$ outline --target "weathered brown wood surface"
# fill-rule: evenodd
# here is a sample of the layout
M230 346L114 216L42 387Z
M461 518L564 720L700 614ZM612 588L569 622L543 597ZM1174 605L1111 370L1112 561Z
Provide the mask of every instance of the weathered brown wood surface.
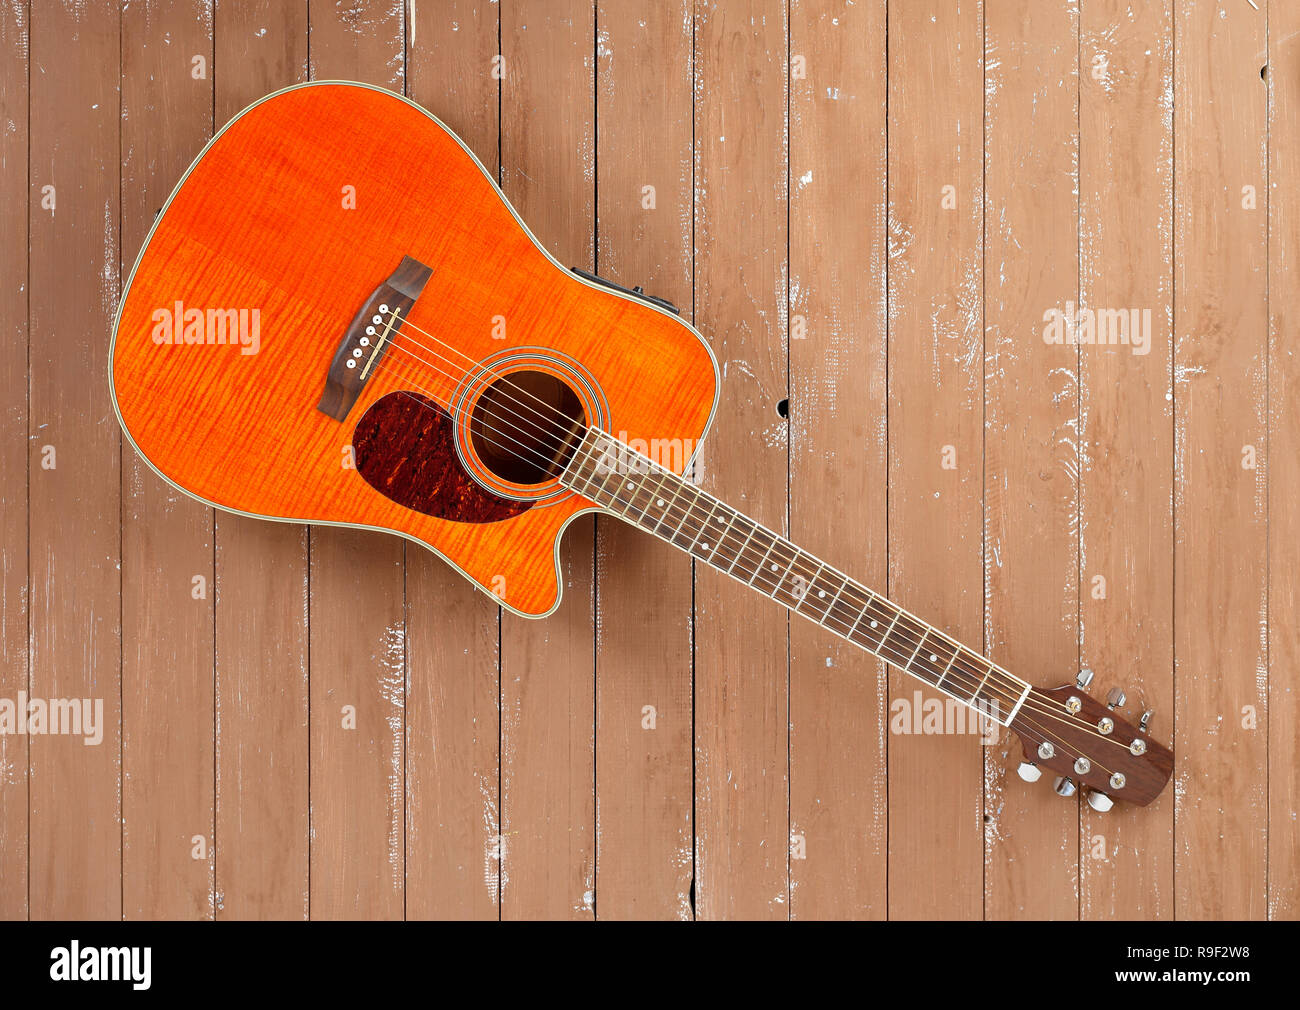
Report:
M0 336L0 465L0 696L102 701L101 743L66 735L0 735L0 918L1294 918L1300 915L1297 747L1297 367L1293 338L1300 228L1300 16L1288 2L952 0L926 5L871 0L606 0L92 1L80 5L0 3ZM113 308L156 209L212 131L260 95L308 77L361 79L410 95L461 134L557 257L675 301L712 342L725 380L701 471L705 486L1040 684L1064 683L1084 664L1177 747L1174 787L1152 807L1099 813L1016 778L1019 744L928 713L934 694L751 592L612 520L577 522L565 538L565 605L543 624L503 615L433 557L378 534L271 524L210 511L171 489L121 446L104 373ZM1048 343L1052 311L1137 312L1128 344Z

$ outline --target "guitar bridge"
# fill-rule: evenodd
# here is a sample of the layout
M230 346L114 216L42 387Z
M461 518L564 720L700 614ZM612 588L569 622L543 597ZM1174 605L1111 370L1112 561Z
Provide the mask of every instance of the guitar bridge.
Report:
M393 274L372 293L345 331L328 370L324 390L316 409L339 421L345 420L367 382L386 353L396 328L414 305L432 273L432 269L406 255Z

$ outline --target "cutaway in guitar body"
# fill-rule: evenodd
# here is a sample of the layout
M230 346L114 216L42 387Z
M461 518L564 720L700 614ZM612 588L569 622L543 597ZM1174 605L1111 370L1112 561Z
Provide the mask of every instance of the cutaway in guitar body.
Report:
M493 523L520 515L534 503L497 496L478 484L465 469L455 448L455 426L447 411L427 397L411 391L395 391L380 398L366 412L355 429L352 443L358 474L375 490L405 508L442 519L466 523Z

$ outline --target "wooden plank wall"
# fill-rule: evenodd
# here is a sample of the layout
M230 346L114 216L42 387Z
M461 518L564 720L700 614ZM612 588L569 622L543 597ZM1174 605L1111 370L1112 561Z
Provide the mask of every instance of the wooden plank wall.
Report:
M1168 5L1130 5L1117 2L1085 3L1080 12L1079 184L1080 304L1097 309L1150 308L1152 332L1148 352L1134 355L1126 346L1080 349L1079 360L1079 598L1081 664L1127 687L1123 713L1131 719L1153 710L1152 733L1169 734L1173 709L1172 502L1172 433L1173 209L1172 10ZM1174 889L1171 838L1175 802L1165 795L1139 817L1108 818L1081 806L1080 863L1080 914L1088 918L1171 916Z
M102 740L0 734L0 916L7 918L1295 918L1300 912L1296 569L1300 368L1291 339L1300 238L1300 15L1285 2L1042 0L561 0L131 0L0 4L1 284L0 696L102 700ZM923 718L935 697L868 656L614 521L579 520L565 536L565 606L542 624L506 616L428 554L374 533L265 523L213 511L171 489L122 445L106 390L111 317L136 252L171 187L215 129L260 95L308 78L362 79L410 96L457 130L559 259L670 298L707 335L723 371L722 402L696 471L703 485L1043 685L1094 667L1098 694L1123 685L1126 716L1154 709L1153 732L1177 743L1176 785L1151 808L1099 814L1015 777L1018 742ZM1136 308L1142 327L1127 345L1049 344L1043 336L1049 315Z
M885 2L851 4L792 3L789 49L805 63L790 82L790 536L820 557L838 559L870 584L884 586L887 574L886 275L886 55L879 42L886 30ZM790 914L802 918L883 918L887 915L888 831L886 704L889 683L883 662L799 619L790 623ZM851 195L854 213L843 213L845 195ZM861 152L854 158L842 157L845 148Z
M914 613L931 615L964 642L980 641L983 593L982 553L983 350L982 309L982 122L984 10L968 0L935 14L918 5L890 4L889 122L888 511L889 595ZM891 732L889 739L889 915L895 918L979 918L983 895L983 760L980 734L963 732L929 735ZM894 670L890 676L890 708L909 729L920 698L941 697L937 692L919 692L914 680ZM915 842L928 836L948 839L945 875L933 873L933 851Z
M29 13L24 4L0 6L0 187L0 227L9 239L0 246L0 341L0 391L5 403L0 440L0 470L5 476L5 491L0 498L0 697L13 699L28 686L29 667L28 620L29 595L28 520L28 306L29 274L27 232L28 216L28 101ZM28 907L28 737L19 735L0 735L0 914L8 918L25 918Z
M122 457L122 869L122 911L124 918L211 917L214 912L215 742L214 511L168 485L136 454L128 451ZM202 2L162 6L126 5L121 14L121 236L119 268L125 276L169 192L212 134L212 11Z
M306 527L271 523L219 512L215 516L217 780L215 906L219 918L303 918L309 914L310 853L308 571L310 534ZM308 4L260 0L232 5L222 0L214 14L214 123L222 124L264 94L308 78Z
M1028 0L990 0L985 4L984 205L984 496L985 644L992 658L1032 679L1062 681L1078 670L1078 428L1077 347L1048 345L1042 338L1044 312L1078 302L1078 4L1041 4ZM1015 738L1003 737L986 762L985 913L992 918L1061 918L1078 914L1078 805L1059 802L1046 781L1033 790L1023 788L1012 771L1022 752Z

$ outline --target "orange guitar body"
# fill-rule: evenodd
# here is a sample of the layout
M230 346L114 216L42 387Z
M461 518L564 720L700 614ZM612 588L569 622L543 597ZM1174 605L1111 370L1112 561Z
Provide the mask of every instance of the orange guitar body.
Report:
M587 419L631 443L664 447L657 460L680 474L706 432L718 394L717 368L703 337L669 311L578 277L545 253L465 146L434 118L400 96L361 85L329 82L290 88L249 107L214 138L173 193L143 248L120 306L111 356L112 388L121 421L136 449L167 480L200 500L225 509L288 521L348 525L398 533L434 550L507 607L526 616L545 616L559 604L558 542L567 523L594 504L557 486L442 484L437 513L410 507L373 475L363 476L355 442L363 418L380 402L422 409L414 396L389 397L412 389L421 401L447 405L452 423L464 421L490 379L519 370L553 375L578 392ZM349 380L363 369L383 327L352 365L340 342L376 289L409 260L422 265L428 278L405 314L401 347L395 337L352 404L333 416L321 407L332 360ZM470 475L477 472L472 451L435 458ZM415 433L391 472L416 473L409 457L427 433ZM387 424L408 427L409 413L389 413Z

